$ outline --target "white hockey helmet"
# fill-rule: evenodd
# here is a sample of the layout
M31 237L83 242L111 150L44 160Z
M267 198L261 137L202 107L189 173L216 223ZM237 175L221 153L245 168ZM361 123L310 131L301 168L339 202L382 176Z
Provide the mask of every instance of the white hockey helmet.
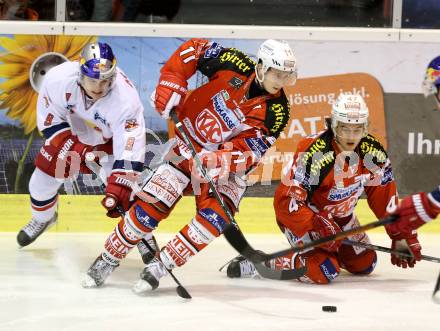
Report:
M341 93L333 104L331 114L331 126L335 135L338 122L346 124L364 124L364 136L366 136L368 132L369 111L367 106L363 98L359 94L345 93Z
M288 41L283 40L277 41L279 40L268 39L261 44L258 51L257 56L257 62L259 66L261 63L261 73L259 73L256 65L256 75L257 79L261 82L264 80L264 76L268 69L272 68L276 69L280 71L291 73L291 80L290 84L292 85L296 82L297 74L297 61L292 49L287 42Z

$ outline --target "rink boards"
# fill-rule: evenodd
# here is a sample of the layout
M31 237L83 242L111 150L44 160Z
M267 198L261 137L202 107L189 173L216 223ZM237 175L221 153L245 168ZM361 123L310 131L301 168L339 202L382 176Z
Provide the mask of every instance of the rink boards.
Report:
M106 218L104 210L100 203L102 196L98 195L59 195L59 218L57 224L49 231L64 232L110 232L114 227L117 220ZM275 221L272 198L245 197L241 202L240 211L236 218L245 233L280 233ZM0 194L0 212L3 216L0 225L0 232L16 232L30 219L29 195L16 195ZM191 220L195 213L194 197L184 197L178 204L170 217L162 222L158 228L158 232L175 232ZM356 213L362 224L377 220L370 210L365 199L361 199L356 208ZM424 233L440 233L440 221L435 221L423 227L420 231ZM384 232L384 229L377 229L376 232Z

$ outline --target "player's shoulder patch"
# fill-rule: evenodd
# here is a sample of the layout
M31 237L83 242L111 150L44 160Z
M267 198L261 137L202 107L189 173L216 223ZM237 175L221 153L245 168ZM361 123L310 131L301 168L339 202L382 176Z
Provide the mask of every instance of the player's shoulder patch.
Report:
M265 125L271 136L278 137L285 128L286 127L290 117L290 107L286 97L283 92L279 97L268 99L266 102L266 112Z
M204 58L217 58L222 50L223 50L223 47L219 44L215 42L213 42L205 52L204 54Z
M362 138L359 144L359 149L362 159L364 159L367 155L371 155L376 162L381 163L385 163L388 158L387 152L386 151L384 147L378 139L373 136L369 134L366 137Z

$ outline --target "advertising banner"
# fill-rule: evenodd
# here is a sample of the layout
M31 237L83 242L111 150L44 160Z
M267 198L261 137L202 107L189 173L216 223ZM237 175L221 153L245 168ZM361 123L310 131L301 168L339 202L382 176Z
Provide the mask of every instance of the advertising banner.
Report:
M302 137L319 132L324 126L324 118L330 114L331 103L340 92L358 92L364 97L371 112L370 130L389 150L400 193L404 194L419 190L427 190L440 181L439 175L433 169L438 168L440 151L439 111L434 111L421 94L420 88L426 66L436 54L437 45L425 43L410 43L306 41L289 40L298 59L299 79L294 87L286 91L291 105L291 119L286 129L276 144L265 157L262 165L250 176L250 182L279 180L282 166L291 158L297 143ZM97 40L110 43L117 58L118 65L137 87L143 104L146 127L161 137L167 137L167 122L160 118L150 104L149 99L157 83L162 65L185 39L166 37L133 37L0 35L0 193L27 192L27 183L33 169L33 160L43 141L35 126L35 104L37 95L29 81L33 66L38 57L51 52L58 53L72 61L77 60L82 47L88 42ZM215 40L226 47L236 47L254 58L262 40L228 39ZM205 82L207 78L198 73L189 81L189 89L194 88ZM100 190L84 186L80 182L70 184L80 193L96 193Z

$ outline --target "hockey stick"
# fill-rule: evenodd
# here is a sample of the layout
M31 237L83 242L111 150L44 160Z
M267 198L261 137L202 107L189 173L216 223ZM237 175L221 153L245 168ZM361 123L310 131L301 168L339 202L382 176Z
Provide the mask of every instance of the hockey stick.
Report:
M393 250L389 248L381 246L366 243L354 241L352 240L346 239L341 242L345 244L353 246L357 246L369 249L388 253L396 255L405 258L413 258L412 254L404 252ZM421 255L423 261L424 260L432 262L439 263L440 263L440 258L425 255Z
M397 220L397 216L392 215L380 220L376 221L348 230L339 232L337 234L321 238L317 240L306 243L301 243L296 246L269 254L259 251L254 250L251 246L248 247L241 242L241 236L236 236L236 232L230 232L230 243L244 256L253 262L256 261L261 262L266 261L289 254L320 246L328 242L333 241L341 240L348 236L363 232L381 226L389 224Z
M433 301L439 304L440 304L440 272L437 279L437 280L432 296Z
M97 180L101 182L101 188L105 191L106 186L102 180L99 175L100 171L99 167L94 160L95 160L95 155L91 152L86 154L85 159L86 157L86 164L89 168L89 169L93 171L97 177ZM184 288L180 282L175 276L172 271L165 267L165 268L169 274L173 279L177 285L176 291L179 296L186 299L190 299L192 298L188 291ZM146 240L142 239L143 242L151 253L155 256L155 251ZM117 204L116 209L121 216L124 217L125 213L121 206Z
M241 231L232 214L229 208L225 203L221 196L218 192L216 187L199 158L195 148L185 131L182 124L179 120L175 111L173 109L170 114L170 115L176 127L189 149L198 169L201 173L208 183L213 195L224 211L229 221L229 223L224 230L223 233L228 242L241 254L243 251L250 252L250 256L255 255L251 253L259 254L249 244ZM308 271L305 267L293 270L273 270L259 263L263 261L255 261L251 258L245 255L244 256L253 262L256 268L262 277L273 279L282 280L295 279L303 276Z

